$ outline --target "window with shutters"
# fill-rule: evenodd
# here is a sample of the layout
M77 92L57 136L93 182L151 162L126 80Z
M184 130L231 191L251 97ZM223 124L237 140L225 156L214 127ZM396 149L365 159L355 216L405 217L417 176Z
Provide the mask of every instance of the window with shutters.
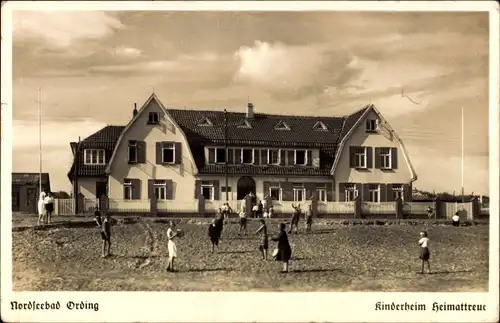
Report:
M392 188L393 200L395 201L399 198L404 199L404 188L403 184L392 184Z
M380 148L380 161L381 169L392 169L392 163L391 148L389 148L383 147L385 148Z
M163 143L162 146L162 162L165 163L174 163L175 161L175 144L173 143Z
M269 187L269 195L272 200L278 201L282 201L282 189L278 186L273 186Z
M252 149L242 149L241 152L241 159L243 164L252 164L254 161L254 150Z
M356 189L356 185L350 183L345 185L345 202L350 202L354 200L358 195L358 190Z
M205 200L213 200L214 198L214 187L212 182L208 181L202 181L201 186L201 194L204 196Z
M378 120L376 119L369 119L367 120L366 121L366 132L376 132L378 128Z
M226 156L225 149L223 148L215 148L215 163L225 163L226 161Z
M366 168L367 166L367 148L365 147L354 147L355 151L354 155L355 161L354 166L357 168Z
M125 179L124 181L123 188L124 200L132 200L132 181L129 179Z
M368 184L369 196L369 202L376 202L376 203L380 202L380 186L377 184Z
M104 165L105 163L105 150L103 149L85 149L84 152L84 164L87 165Z
M154 183L154 191L155 195L158 200L166 200L167 198L167 184L165 180L155 180Z
M131 163L137 163L137 141L135 140L129 140L128 149L128 162Z
M307 154L306 150L295 150L294 153L294 161L295 165L306 165L307 163Z
M278 149L269 149L268 152L268 164L271 165L279 165L280 163L280 150Z
M148 124L159 124L159 113L157 112L149 112L148 119Z

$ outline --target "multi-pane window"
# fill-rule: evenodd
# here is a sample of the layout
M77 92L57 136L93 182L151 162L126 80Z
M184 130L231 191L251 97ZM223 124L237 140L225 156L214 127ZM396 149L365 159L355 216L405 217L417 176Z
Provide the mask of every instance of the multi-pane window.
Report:
M242 149L241 153L241 157L242 163L247 164L252 164L254 161L254 150L252 149Z
M366 131L369 132L375 132L377 130L378 126L378 120L376 119L369 119L367 120L366 121Z
M214 196L214 187L211 181L202 181L201 186L201 194L204 196L205 200L213 200Z
M367 154L366 147L355 147L355 167L358 168L366 168L367 166Z
M403 184L392 184L392 188L393 200L395 201L399 198L404 199L404 193Z
M162 148L162 162L165 163L174 163L175 161L175 147L174 143L163 143Z
M294 202L302 202L306 199L305 194L305 190L302 184L293 184L293 192Z
M391 169L392 167L391 148L389 148L383 147L385 148L380 148L380 164L382 169Z
M131 200L132 198L132 181L129 179L125 179L124 182L123 186L124 194L124 200Z
M369 196L369 202L380 202L379 197L380 197L379 186L378 184L368 184Z
M324 184L318 184L316 189L317 193L318 201L321 202L326 202L327 200L327 194L326 183L322 183Z
M150 112L148 116L148 123L151 124L158 124L159 122L159 113L157 112Z
M269 149L268 152L268 164L273 165L278 165L280 162L280 150L276 149Z
M346 184L345 187L345 202L350 202L354 200L358 195L358 191L356 188L355 184Z
M137 161L137 141L133 140L129 140L128 149L128 159L129 163L136 163Z
M105 150L103 149L85 149L84 152L84 157L85 165L104 165L105 163Z
M215 148L215 163L225 163L226 161L226 156L225 149L223 148Z
M272 200L281 201L282 199L282 189L278 186L271 186L269 189L269 196L270 196Z
M295 165L306 165L307 161L307 155L305 150L295 150Z
M167 191L166 182L165 180L155 180L154 183L154 191L155 195L158 200L166 200Z

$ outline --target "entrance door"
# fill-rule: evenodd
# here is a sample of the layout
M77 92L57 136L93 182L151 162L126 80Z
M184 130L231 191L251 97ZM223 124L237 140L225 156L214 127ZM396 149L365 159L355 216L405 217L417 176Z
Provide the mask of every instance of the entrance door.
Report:
M238 200L242 200L245 196L252 192L255 197L256 191L256 186L255 181L250 177L246 176L239 178L237 185L237 198Z
M19 191L13 191L12 194L12 211L14 212L18 212L20 211L19 198Z
M32 213L38 213L37 210L37 190L34 188L27 188L26 205L26 211Z
M105 182L96 182L96 197L99 198L103 195L106 195L107 197L107 183Z

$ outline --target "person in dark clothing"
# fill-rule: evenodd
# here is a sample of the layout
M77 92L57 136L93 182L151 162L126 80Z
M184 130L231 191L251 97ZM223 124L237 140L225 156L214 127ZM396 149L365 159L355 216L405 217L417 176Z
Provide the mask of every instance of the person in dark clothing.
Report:
M215 225L217 229L219 237L219 241L221 240L222 232L223 232L224 220L224 215L220 213L220 214L217 215L215 221Z
M288 232L288 233L292 233L294 226L295 228L295 234L299 233L298 232L299 221L301 212L300 208L300 204L299 203L296 207L293 203L292 205L293 210L292 215L292 217L289 231Z
M259 248L262 254L263 260L267 260L268 248L268 236L266 223L264 219L260 220L261 225L255 233L256 234L261 234L261 242Z
M99 228L101 227L102 223L102 218L101 213L98 206L95 207L94 216L94 220Z
M263 214L263 206L262 201L259 201L257 204L257 208L256 217L258 218L262 218Z
M110 251L111 245L111 226L109 214L107 214L102 222L101 229L101 235L103 240L102 251L102 257L104 258L111 255Z
M286 231L286 227L284 223L279 223L279 228L280 232L271 239L278 242L276 260L283 262L283 273L288 272L288 267L292 252L288 239Z
M215 218L210 225L208 229L208 235L210 239L211 243L211 252L213 253L216 246L218 247L220 237L219 233L219 229L217 226L217 222Z

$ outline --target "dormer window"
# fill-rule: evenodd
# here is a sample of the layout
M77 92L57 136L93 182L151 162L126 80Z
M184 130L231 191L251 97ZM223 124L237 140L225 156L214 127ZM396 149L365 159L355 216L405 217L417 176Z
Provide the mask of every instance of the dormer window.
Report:
M329 129L320 121L318 121L313 127L314 130L319 131L326 131Z
M252 125L246 120L242 120L237 126L237 128L241 128L250 129L252 128Z
M212 126L213 124L210 119L205 117L206 118L202 118L198 123L198 126Z
M376 119L367 119L366 122L366 132L376 132L378 128L378 120Z
M160 119L159 114L158 112L149 112L148 119L148 124L159 124Z
M283 121L282 120L278 122L274 128L276 130L289 130L291 129L290 126Z

